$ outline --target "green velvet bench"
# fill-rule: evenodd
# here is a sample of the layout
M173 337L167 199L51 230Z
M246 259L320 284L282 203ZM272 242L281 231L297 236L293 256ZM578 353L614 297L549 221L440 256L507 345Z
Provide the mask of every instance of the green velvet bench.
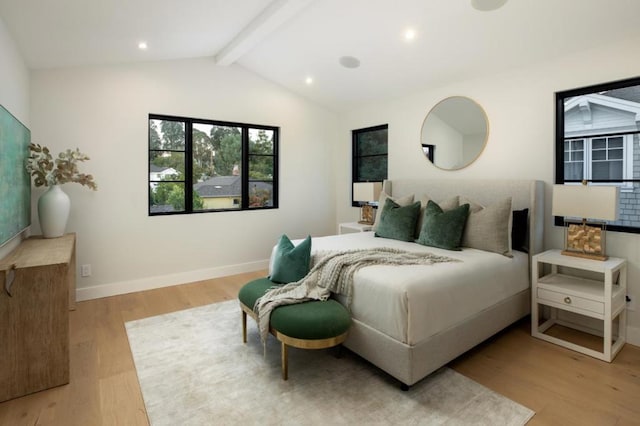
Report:
M288 346L304 349L323 349L332 347L340 344L346 339L351 322L350 314L345 307L335 300L331 299L325 301L309 301L297 304L280 306L272 311L270 321L270 331L281 344L281 353L282 375L283 380L288 380ZM240 289L238 296L242 313L242 329L243 343L247 343L247 314L257 321L256 315L252 309L257 299L263 295L276 284L266 278L261 278L248 283Z

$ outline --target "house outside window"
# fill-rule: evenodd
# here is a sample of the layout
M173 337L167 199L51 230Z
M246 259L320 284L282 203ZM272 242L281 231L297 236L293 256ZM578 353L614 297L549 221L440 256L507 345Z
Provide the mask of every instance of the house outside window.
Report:
M365 182L381 182L387 178L388 158L388 124L354 130L352 132L352 183ZM352 195L352 206L360 207L361 203L353 201L353 193Z
M149 118L149 215L278 208L277 168L277 159L279 131L277 127L226 122L151 114Z
M634 79L556 93L557 116L556 121L556 182L568 185L578 185L585 179L589 185L614 185L620 187L619 220L609 223L609 230L640 233L640 79ZM561 224L563 218L556 218L556 224Z

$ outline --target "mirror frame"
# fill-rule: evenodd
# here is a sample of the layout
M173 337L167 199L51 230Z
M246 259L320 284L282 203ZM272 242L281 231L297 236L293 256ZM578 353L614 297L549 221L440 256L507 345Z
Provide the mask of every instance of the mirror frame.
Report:
M473 99L466 96L458 95L454 95L445 98L436 103L429 111L425 117L422 123L420 135L420 144L422 154L432 165L441 170L448 171L454 171L463 169L470 166L479 158L486 148L489 139L490 129L490 123L486 112L482 106ZM469 102L476 107L484 120L486 129L483 142L481 148L472 160L458 167L454 167L448 168L437 165L434 160L435 154L435 146L433 144L429 144L424 140L425 126L428 118L440 105L449 100L459 98Z

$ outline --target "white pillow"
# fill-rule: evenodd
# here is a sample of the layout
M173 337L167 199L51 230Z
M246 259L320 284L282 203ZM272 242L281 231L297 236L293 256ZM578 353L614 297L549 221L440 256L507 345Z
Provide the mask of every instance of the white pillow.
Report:
M461 204L470 203L470 211L462 238L462 246L498 253L512 258L511 245L512 207L512 200L510 196L489 206L484 206L471 200L464 198L459 199Z
M403 207L412 204L414 200L414 195L410 195L402 197L396 198L392 197L388 195L383 191L382 191L379 198L378 207L373 227L373 231L376 231L380 222L381 212L387 198L389 198L401 207Z

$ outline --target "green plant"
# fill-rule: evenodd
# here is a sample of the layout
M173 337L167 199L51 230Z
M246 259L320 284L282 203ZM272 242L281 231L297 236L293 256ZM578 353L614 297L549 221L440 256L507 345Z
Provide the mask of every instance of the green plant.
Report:
M89 160L88 156L80 152L78 148L74 150L67 149L66 151L59 153L55 160L47 147L31 143L29 147L30 154L26 163L26 168L30 175L34 177L34 183L36 187L43 186L51 186L71 182L78 183L91 189L97 190L97 186L92 175L79 172L77 163Z

